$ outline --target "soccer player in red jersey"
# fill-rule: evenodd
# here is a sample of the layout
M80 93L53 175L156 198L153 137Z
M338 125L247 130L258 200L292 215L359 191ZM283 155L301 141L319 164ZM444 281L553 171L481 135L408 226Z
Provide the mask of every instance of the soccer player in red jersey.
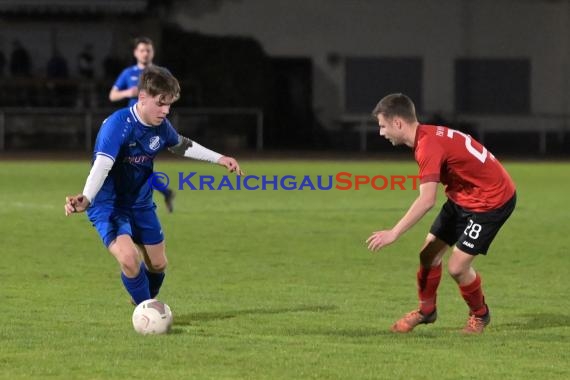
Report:
M466 134L443 126L423 125L418 122L413 102L404 94L390 94L382 99L372 112L379 125L379 134L395 145L405 144L414 150L416 160L419 166L420 186L419 196L412 204L407 212L392 229L374 232L366 241L371 251L376 251L392 243L413 226L435 205L438 183L442 182L448 199L433 223L420 252L420 264L417 274L419 308L405 315L392 326L392 331L403 333L412 331L417 325L433 323L437 317L436 300L437 290L441 277L443 255L453 245L452 253L448 263L448 271L458 285L461 294L469 308L469 320L462 332L474 334L482 333L490 321L490 313L483 294L481 276L473 269L472 264L477 255L485 255L496 234L515 208L516 200L515 185L506 170L486 148Z

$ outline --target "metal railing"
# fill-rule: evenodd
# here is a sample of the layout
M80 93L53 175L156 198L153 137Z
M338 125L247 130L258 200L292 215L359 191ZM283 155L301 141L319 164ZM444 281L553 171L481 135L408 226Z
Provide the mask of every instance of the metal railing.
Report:
M221 107L219 108L177 108L174 114L171 118L174 126L180 125L180 119L186 116L209 115L250 115L255 118L256 150L258 151L262 151L264 147L263 141L264 139L264 115L262 110L258 108L230 107Z
M35 108L7 107L0 109L0 151L4 151L7 147L6 142L6 136L10 134L20 134L32 138L36 134L45 134L62 135L74 139L75 143L82 145L88 151L92 149L93 139L95 128L108 116L118 109L114 108L79 109L73 108ZM211 108L176 108L170 118L175 128L189 118L200 116L248 116L254 119L252 126L255 130L255 149L262 152L264 146L263 142L264 136L264 118L263 111L258 108L238 108L226 107L220 108L215 107ZM82 135L83 143L78 142Z
M538 134L538 150L541 155L547 154L547 133L556 133L560 142L564 138L564 134L570 131L570 114L535 113L527 115L486 115L464 114L454 114L444 115L450 126L466 123L471 126L476 135L475 137L484 145L486 137L490 134L513 133L521 132ZM368 114L344 114L339 121L339 123L353 128L359 133L359 146L361 151L366 151L368 143L368 134L374 132L378 132L378 127L377 122ZM428 119L420 117L420 121Z

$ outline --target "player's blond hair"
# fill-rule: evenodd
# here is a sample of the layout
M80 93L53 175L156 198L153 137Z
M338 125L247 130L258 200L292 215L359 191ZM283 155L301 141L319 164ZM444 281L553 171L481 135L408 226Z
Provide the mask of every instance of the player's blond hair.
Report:
M401 93L394 93L386 96L380 100L372 112L372 117L377 118L379 114L382 114L385 118L390 119L396 116L400 117L409 122L416 122L417 118L414 103L409 97Z
M139 86L139 91L144 91L152 97L159 95L161 101L167 98L169 98L175 101L179 99L180 95L180 86L178 80L166 69L159 66L153 65L144 69L141 76Z

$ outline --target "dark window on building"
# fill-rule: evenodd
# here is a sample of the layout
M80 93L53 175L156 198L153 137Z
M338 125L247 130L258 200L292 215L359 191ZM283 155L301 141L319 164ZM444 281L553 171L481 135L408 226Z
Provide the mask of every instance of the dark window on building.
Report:
M504 114L523 114L530 113L530 86L531 64L529 59L456 59L455 64L455 108L458 113Z
M415 103L417 112L421 113L423 107L422 90L423 83L422 79L423 75L422 59L417 57L398 58L366 57L347 57L345 61L345 111L349 113L369 113L381 98L390 93L403 93L410 97Z

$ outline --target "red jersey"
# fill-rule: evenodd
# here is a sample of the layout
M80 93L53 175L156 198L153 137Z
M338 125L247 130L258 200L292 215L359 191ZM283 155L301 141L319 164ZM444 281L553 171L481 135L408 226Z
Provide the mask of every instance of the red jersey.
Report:
M433 182L441 182L444 186L447 197L460 206L471 211L479 212L497 209L510 199L514 195L515 185L508 173L495 157L482 145L470 136L456 130L441 126L425 125L419 125L416 132L414 148L415 158L419 166L420 183Z

